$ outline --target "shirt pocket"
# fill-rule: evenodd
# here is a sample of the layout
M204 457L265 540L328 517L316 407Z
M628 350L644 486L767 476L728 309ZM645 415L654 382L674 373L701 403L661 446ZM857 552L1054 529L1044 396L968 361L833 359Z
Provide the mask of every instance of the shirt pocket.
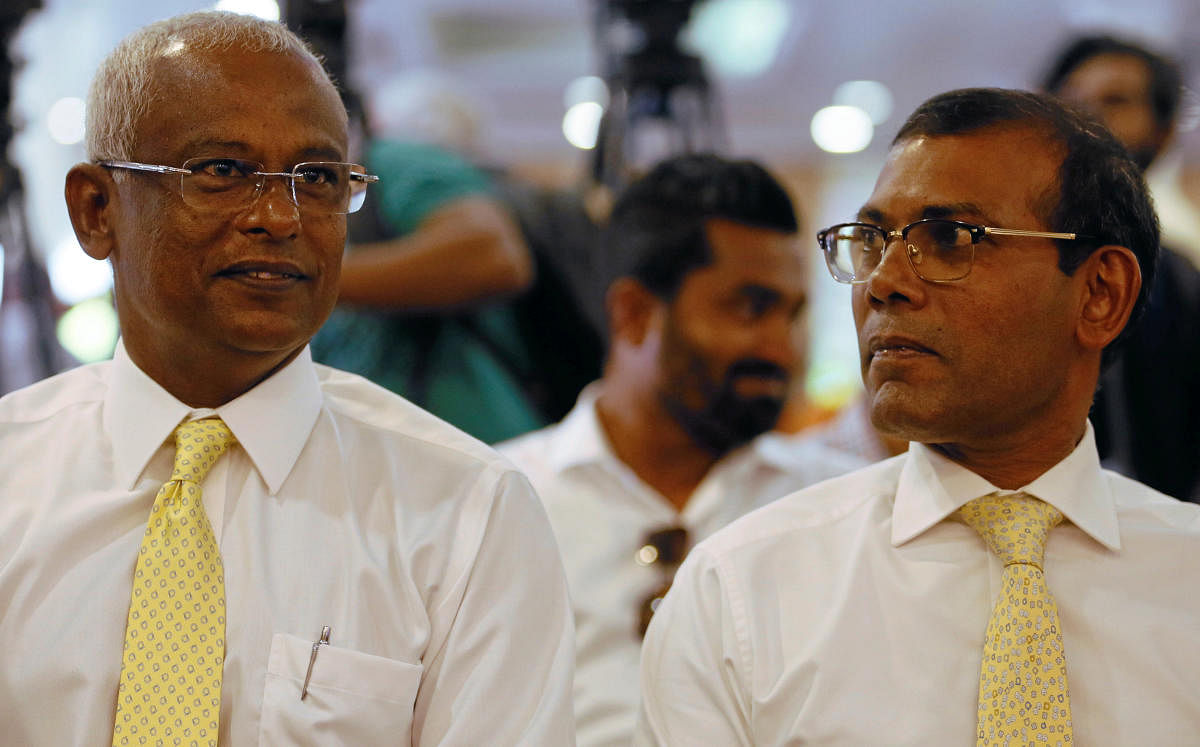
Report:
M369 745L410 744L414 704L423 669L420 665L323 644L319 648L305 698L301 701L300 696L312 651L313 641L283 633L275 633L272 640L265 681L258 744L273 747L284 745Z

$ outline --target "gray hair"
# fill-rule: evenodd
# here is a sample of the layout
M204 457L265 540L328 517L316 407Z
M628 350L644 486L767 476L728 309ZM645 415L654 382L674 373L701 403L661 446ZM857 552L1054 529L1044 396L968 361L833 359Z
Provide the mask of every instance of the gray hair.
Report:
M136 125L148 109L154 91L150 84L154 60L186 45L189 50L217 50L238 48L253 52L293 53L313 61L324 72L321 60L303 40L282 24L244 15L220 11L203 11L178 16L153 23L130 34L102 62L89 88L86 113L86 145L88 158L92 160L126 160L132 157Z

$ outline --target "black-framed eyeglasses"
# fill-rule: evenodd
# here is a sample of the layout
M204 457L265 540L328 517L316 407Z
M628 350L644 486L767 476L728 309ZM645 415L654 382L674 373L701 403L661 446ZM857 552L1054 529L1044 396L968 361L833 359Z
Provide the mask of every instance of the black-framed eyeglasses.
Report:
M635 560L639 565L657 567L662 573L662 583L644 597L639 604L636 630L639 638L643 638L654 613L671 586L675 574L687 553L689 546L689 535L687 529L680 527L669 527L647 533L635 554Z
M367 174L364 165L339 162L300 162L285 172L268 172L262 163L242 159L221 157L200 157L189 159L180 167L116 160L99 161L98 165L110 168L165 174L178 174L180 193L185 204L197 209L212 212L239 210L254 202L262 192L267 177L278 177L288 180L291 200L301 211L312 214L344 214L356 212L364 203L368 184L379 181L379 176Z
M947 219L922 219L890 232L877 225L859 222L836 224L816 234L828 268L834 279L843 283L864 283L882 260L887 243L894 238L902 238L905 253L915 273L924 280L936 283L953 282L967 277L973 266L975 245L988 236L1014 236L1072 240L1090 240L1085 236L1072 233L1020 230L983 226Z

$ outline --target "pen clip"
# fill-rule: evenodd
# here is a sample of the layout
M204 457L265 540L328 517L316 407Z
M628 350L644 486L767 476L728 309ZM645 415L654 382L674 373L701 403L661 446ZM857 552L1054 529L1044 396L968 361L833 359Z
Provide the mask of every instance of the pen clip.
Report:
M302 702L306 696L313 669L320 645L329 645L331 629L327 624L322 629L319 639L313 642L310 658L300 697Z

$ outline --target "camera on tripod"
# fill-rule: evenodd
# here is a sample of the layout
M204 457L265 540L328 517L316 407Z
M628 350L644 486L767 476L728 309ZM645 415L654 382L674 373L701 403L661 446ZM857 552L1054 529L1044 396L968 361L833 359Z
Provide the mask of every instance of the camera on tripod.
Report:
M592 168L593 181L615 193L637 175L661 159L680 153L721 150L725 144L724 125L702 58L680 48L679 37L688 22L696 0L596 0L594 20L596 41L609 91L609 104L601 121Z

